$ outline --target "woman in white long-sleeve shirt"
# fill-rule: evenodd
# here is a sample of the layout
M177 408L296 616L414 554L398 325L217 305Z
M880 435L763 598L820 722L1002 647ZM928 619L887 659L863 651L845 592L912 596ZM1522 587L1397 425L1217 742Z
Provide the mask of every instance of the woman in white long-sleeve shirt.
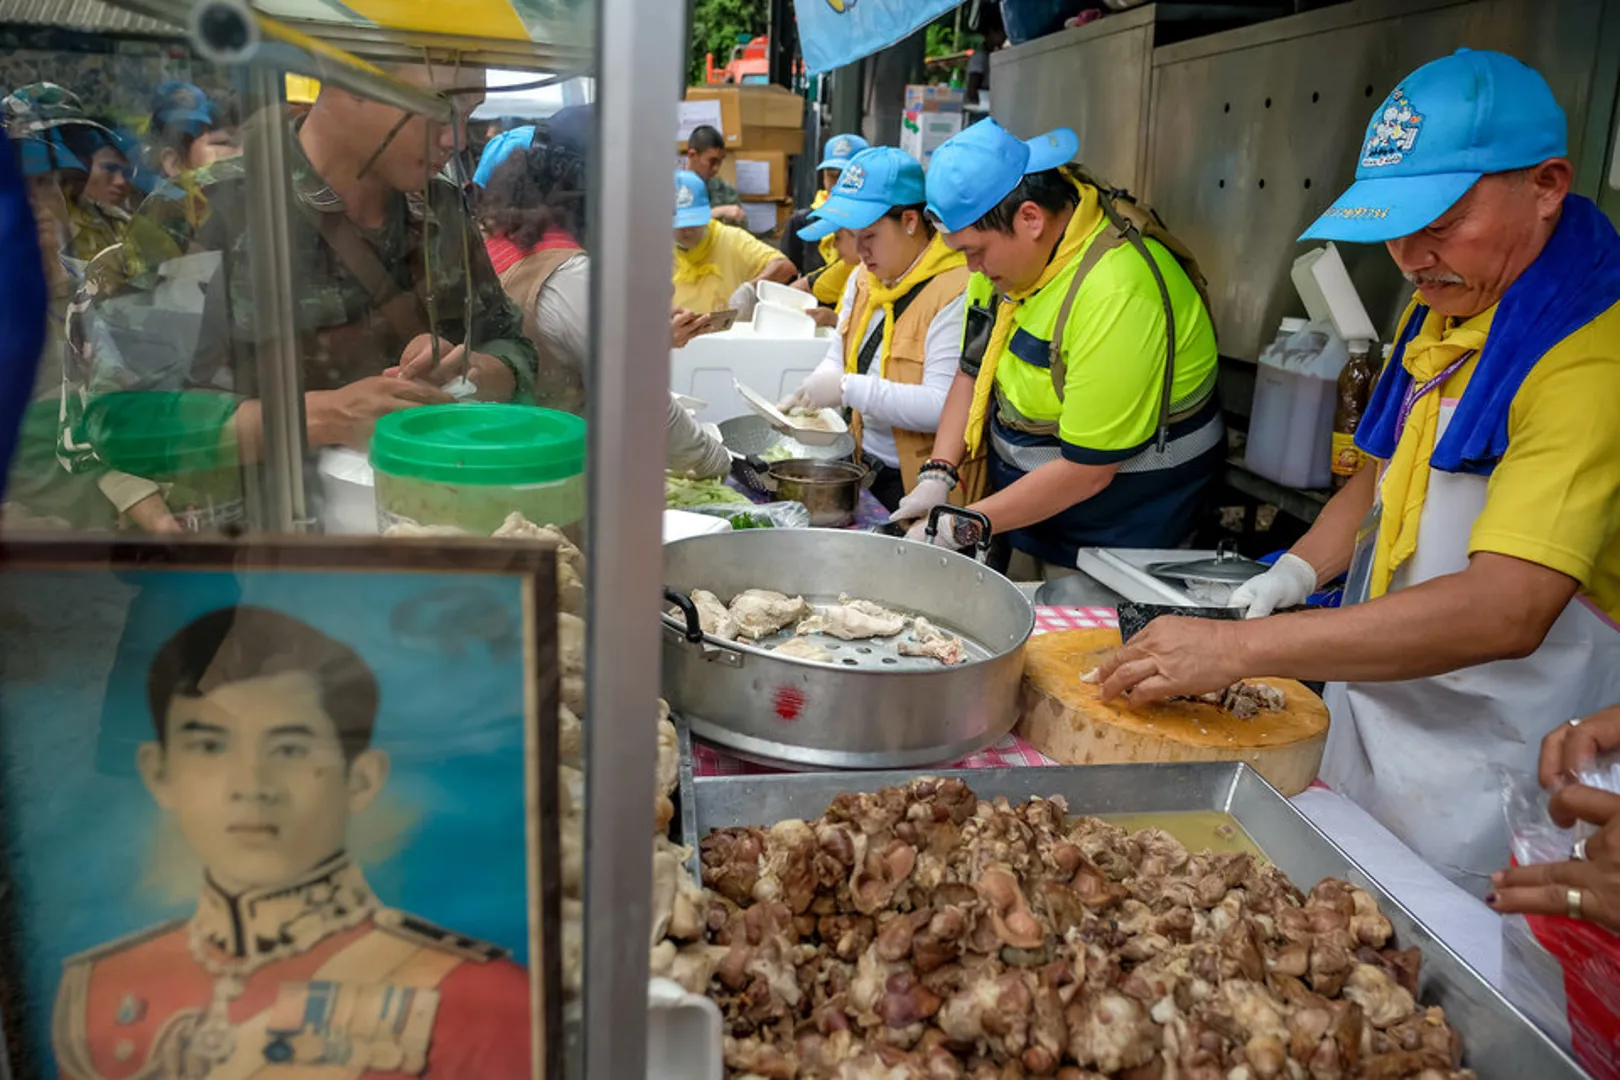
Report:
M535 397L539 405L582 413L590 353L589 316L591 260L577 239L585 233L587 203L584 183L587 139L591 124L591 105L559 111L542 128L517 128L496 138L486 149L474 179L484 190L479 209L490 257L506 291L522 309L525 332L538 348L540 358ZM667 418L667 467L702 477L722 477L729 473L731 458L715 433L705 430L671 398ZM672 342L677 348L702 328L703 317L678 310L671 315Z
M839 338L829 348L827 356L791 397L790 404L812 408L834 407L852 409L852 425L863 452L878 472L872 491L892 511L917 481L917 472L932 454L934 433L959 364L968 272L964 256L945 247L924 212L924 171L912 157L897 149L879 146L857 153L801 237L813 241L840 228L852 230L863 266L850 278L840 308Z

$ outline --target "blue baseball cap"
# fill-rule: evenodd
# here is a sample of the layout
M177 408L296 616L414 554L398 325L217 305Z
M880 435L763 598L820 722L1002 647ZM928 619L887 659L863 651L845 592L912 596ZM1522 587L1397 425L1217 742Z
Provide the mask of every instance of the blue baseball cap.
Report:
M677 229L704 226L711 220L711 209L706 182L695 173L688 170L678 170L675 174L675 186L676 204L673 227Z
M1052 170L1072 160L1079 150L1079 138L1070 128L1060 127L1024 142L989 117L958 133L933 152L927 176L927 210L951 233L970 227L1009 195L1026 175Z
M854 155L869 148L871 144L857 133L835 134L827 143L824 149L825 157L817 166L817 171L834 169L841 171L847 166Z
M920 205L927 199L922 165L908 153L892 147L873 147L861 151L851 158L825 202L810 215L812 223L797 234L805 241L818 241L840 229L861 229L872 225L893 207Z
M1542 75L1518 60L1500 52L1459 49L1455 54L1424 65L1399 83L1369 121L1353 184L1299 238L1378 243L1418 232L1444 214L1484 175L1529 167L1567 154L1567 120Z
M475 183L480 187L486 187L495 170L515 152L526 151L532 144L536 129L532 124L515 128L499 133L487 143L481 155L473 177Z

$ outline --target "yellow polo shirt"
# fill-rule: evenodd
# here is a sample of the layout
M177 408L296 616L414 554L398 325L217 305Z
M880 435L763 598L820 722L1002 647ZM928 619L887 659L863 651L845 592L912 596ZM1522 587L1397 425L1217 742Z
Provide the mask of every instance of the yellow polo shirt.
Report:
M1509 407L1509 447L1489 478L1486 505L1472 528L1468 551L1509 555L1556 570L1576 580L1586 596L1612 620L1620 620L1620 303L1548 350L1527 376ZM1468 361L1441 388L1446 399L1460 398L1474 371L1475 360ZM1488 332L1495 307L1465 324Z
M782 257L779 251L740 228L712 221L708 227L707 250L704 254L704 263L715 270L693 281L680 280L678 274L674 282L674 305L696 312L705 313L724 308L738 287L758 277L773 260ZM674 269L679 270L680 260L677 252Z

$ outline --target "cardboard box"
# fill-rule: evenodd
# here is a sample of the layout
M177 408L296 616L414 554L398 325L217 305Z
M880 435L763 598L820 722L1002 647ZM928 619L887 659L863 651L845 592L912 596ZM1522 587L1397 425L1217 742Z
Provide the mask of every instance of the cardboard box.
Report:
M792 201L786 198L769 200L743 199L742 205L750 220L750 231L761 237L776 236L795 212ZM769 228L763 227L770 221Z
M726 165L732 175L728 179L744 198L783 198L788 196L789 167L790 155L780 151L741 150L728 155Z
M797 95L779 86L706 86L687 88L686 101L717 101L720 105L722 131L729 149L756 149L798 152L802 144L804 101ZM746 136L761 129L774 132L788 130L798 133L791 150L777 145L757 145ZM767 139L779 142L774 136L755 134L755 140Z
M900 142L900 148L915 158L926 167L934 150L961 130L963 125L963 115L960 111L946 112L907 111L903 118Z
M951 88L947 85L908 85L905 89L904 111L908 113L913 112L961 112L964 106L965 90Z

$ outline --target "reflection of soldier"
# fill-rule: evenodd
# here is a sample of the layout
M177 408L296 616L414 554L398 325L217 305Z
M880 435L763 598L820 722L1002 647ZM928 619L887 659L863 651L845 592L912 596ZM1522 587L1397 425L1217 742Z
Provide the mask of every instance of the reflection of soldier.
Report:
M288 615L247 606L217 610L192 622L162 646L149 672L148 694L158 740L140 747L138 765L153 798L173 816L206 870L195 914L67 959L53 1018L53 1044L61 1073L75 1080L205 1080L321 1078L327 1080L414 1076L503 1080L530 1075L528 974L499 949L380 906L360 870L343 851L348 817L370 805L388 778L389 756L370 745L379 692L372 672L352 649Z

